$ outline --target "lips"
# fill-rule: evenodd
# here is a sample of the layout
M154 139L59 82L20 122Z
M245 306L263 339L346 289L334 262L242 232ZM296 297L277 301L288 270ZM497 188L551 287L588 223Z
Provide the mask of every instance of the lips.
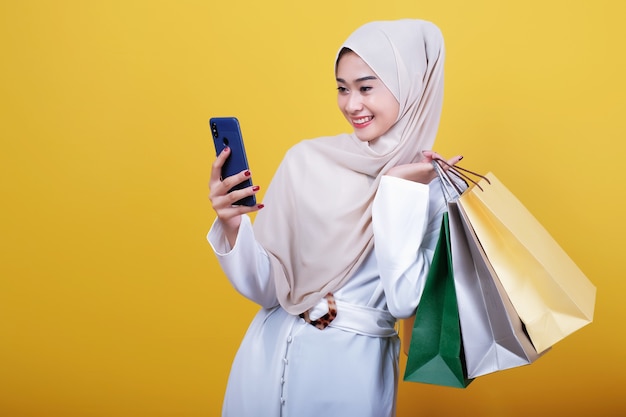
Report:
M355 128L363 128L369 125L370 123L374 118L374 116L363 116L365 117L356 118L352 119L352 123Z

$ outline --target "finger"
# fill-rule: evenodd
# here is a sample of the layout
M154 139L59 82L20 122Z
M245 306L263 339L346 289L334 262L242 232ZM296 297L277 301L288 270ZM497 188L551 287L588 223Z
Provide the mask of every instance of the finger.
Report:
M240 205L234 205L230 202L227 204L221 204L217 206L212 207L220 220L228 222L233 218L241 215L257 211L263 208L265 204L259 203L252 206Z
M237 190L234 190L228 193L226 197L229 205L234 205L238 201L254 195L260 190L259 186L254 185L252 186Z
M234 179L230 176L228 181L223 181L210 190L209 198L215 211L218 212L222 209L231 207L238 201L250 196L252 196L258 193L261 187L254 185L240 189L236 189L231 191L231 187L229 187L229 181Z
M257 204L252 206L238 205L229 205L218 210L216 210L217 215L221 220L226 221L234 217L254 212L259 210L263 208L265 204Z
M221 170L226 160L230 154L230 147L225 147L216 158L212 164L211 177L211 183L217 182L221 180Z
M255 204L257 205L249 206L243 206L245 205L237 206L232 206L230 210L236 215L249 214L247 213L255 212L263 208L265 204Z
M443 159L441 155L438 153L432 150L423 150L422 153L425 159L424 162L431 162L435 160L442 159Z
M447 160L448 164L453 165L454 165L463 159L463 157L462 155L458 155L453 157Z
M226 222L235 217L261 210L266 205L262 204L256 204L252 206L236 206L231 204L235 201L231 201L227 206L215 210L217 217L221 220Z
M231 189L237 185L242 183L245 181L249 180L251 176L251 172L247 169L236 174L222 179L221 184L227 191Z

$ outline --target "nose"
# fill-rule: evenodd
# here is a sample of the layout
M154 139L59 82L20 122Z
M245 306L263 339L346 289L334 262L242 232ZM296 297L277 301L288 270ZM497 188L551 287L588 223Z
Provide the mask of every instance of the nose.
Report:
M347 112L352 113L356 113L362 110L363 106L362 100L360 94L356 94L352 93L347 98L346 106L345 108Z

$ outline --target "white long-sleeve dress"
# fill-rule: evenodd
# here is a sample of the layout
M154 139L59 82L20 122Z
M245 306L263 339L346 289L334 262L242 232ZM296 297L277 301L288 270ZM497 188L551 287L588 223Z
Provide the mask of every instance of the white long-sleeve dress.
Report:
M224 417L353 417L385 417L394 415L398 377L399 338L394 328L395 319L410 317L417 307L440 230L442 214L447 207L438 180L426 185L386 176L381 181L373 206L374 249L360 268L343 287L333 292L337 303L337 318L325 330L319 330L298 316L287 313L278 303L270 273L268 255L255 239L250 219L244 215L234 247L230 248L219 221L214 223L207 237L226 275L236 290L262 307L253 320L242 342L232 365L222 411ZM311 320L320 317L329 310L325 299L311 310Z

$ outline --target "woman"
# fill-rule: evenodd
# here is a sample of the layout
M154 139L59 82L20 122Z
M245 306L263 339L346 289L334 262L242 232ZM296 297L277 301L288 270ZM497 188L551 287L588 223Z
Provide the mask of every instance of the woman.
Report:
M210 180L210 198L218 216L207 237L232 285L243 295L262 306L248 329L232 366L223 406L223 416L394 416L399 370L398 371L399 341L394 326L397 319L415 314L435 245L445 205L439 185L429 185L436 175L430 161L438 155L430 151L437 132L443 95L444 43L439 29L431 23L419 20L373 22L358 28L341 47L335 64L339 107L355 132L301 142L288 151L265 195L265 208L258 213L253 228L247 213L263 208L263 204L254 207L232 206L232 203L247 195L256 194L258 186L231 193L226 193L235 184L251 175L247 171L220 181L220 168L228 156L228 149L216 158ZM447 161L454 165L460 156Z

